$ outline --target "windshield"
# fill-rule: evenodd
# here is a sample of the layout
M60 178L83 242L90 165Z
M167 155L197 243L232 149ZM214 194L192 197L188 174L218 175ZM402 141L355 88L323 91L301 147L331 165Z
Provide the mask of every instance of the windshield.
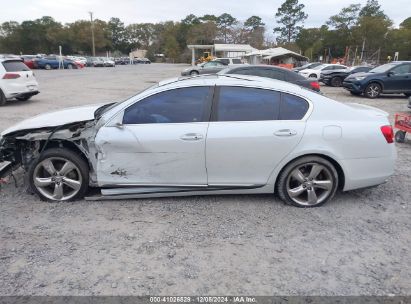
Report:
M98 108L94 113L94 115L95 119L99 119L102 115L118 105L129 100L129 99L134 97L144 92L158 87L159 85L157 82L156 84L149 87L121 101L116 102L112 103L106 104Z
M398 65L396 64L391 63L389 64L385 64L375 68L369 71L371 73L382 73L386 72L392 68Z

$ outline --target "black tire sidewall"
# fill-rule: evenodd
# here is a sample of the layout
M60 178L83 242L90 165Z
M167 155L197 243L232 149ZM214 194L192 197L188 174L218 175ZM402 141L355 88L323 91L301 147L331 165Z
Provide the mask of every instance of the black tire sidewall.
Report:
M76 153L70 150L61 148L52 148L44 151L30 166L28 172L28 179L31 192L32 191L38 195L44 201L56 202L58 201L51 200L43 196L37 189L34 184L33 177L34 171L37 165L44 160L48 158L55 157L63 158L68 160L74 163L78 167L82 177L83 182L79 191L74 197L66 201L71 201L83 198L88 190L89 182L89 168L87 163Z
M196 71L192 71L191 73L190 71L190 76L197 76L200 74Z
M6 104L7 100L2 90L0 88L0 106L2 106Z
M405 141L406 132L400 130L395 133L395 141L399 143L404 143Z
M339 180L337 171L332 163L324 158L317 156L306 156L297 159L288 164L280 173L277 180L276 191L280 198L286 203L293 206L301 208L310 208L319 207L323 205L327 202L334 197L339 185ZM316 163L320 164L324 166L331 172L333 180L333 188L329 196L322 202L318 204L311 206L300 205L292 200L288 194L287 189L287 181L289 175L295 168L307 163Z

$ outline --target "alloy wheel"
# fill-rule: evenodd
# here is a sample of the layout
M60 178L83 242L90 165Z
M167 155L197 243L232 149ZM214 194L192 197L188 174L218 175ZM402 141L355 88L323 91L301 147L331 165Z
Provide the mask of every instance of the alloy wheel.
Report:
M33 174L33 182L35 187L42 195L48 199L58 201L64 201L69 200L75 196L80 190L83 182L81 173L78 167L72 162L64 158L52 157L51 158L47 158L40 162L35 168Z
M334 187L334 180L330 171L326 166L316 163L307 163L294 168L291 172L288 177L286 185L286 189L289 196L294 202L302 206L313 206L321 203L331 195Z
M377 84L371 84L367 87L366 92L367 96L371 98L375 98L379 96L381 90L379 85Z

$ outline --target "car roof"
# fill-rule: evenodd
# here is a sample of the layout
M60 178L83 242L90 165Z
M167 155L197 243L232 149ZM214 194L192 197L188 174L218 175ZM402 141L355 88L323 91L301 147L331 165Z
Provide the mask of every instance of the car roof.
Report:
M178 77L164 80L159 82L158 85L153 87L152 89L157 89L164 90L176 88L180 88L194 86L235 86L258 87L262 88L282 90L299 94L304 89L297 85L279 80L263 77L247 75L227 74L217 75L219 74L211 74L209 75L204 75L189 77Z

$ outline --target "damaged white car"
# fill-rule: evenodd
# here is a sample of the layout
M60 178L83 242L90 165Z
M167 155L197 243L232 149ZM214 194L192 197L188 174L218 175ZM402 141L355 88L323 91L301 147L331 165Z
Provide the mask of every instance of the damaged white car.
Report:
M371 107L355 104L343 104L300 87L280 81L244 75L216 75L164 81L123 102L106 105L83 106L42 115L26 120L2 132L0 142L0 176L19 167L24 168L32 190L43 199L53 201L68 201L86 196L89 187L98 187L102 193L89 199L131 198L217 194L277 193L283 201L298 207L320 206L332 198L339 188L344 191L381 184L393 173L396 154L391 127L387 118L387 113Z

